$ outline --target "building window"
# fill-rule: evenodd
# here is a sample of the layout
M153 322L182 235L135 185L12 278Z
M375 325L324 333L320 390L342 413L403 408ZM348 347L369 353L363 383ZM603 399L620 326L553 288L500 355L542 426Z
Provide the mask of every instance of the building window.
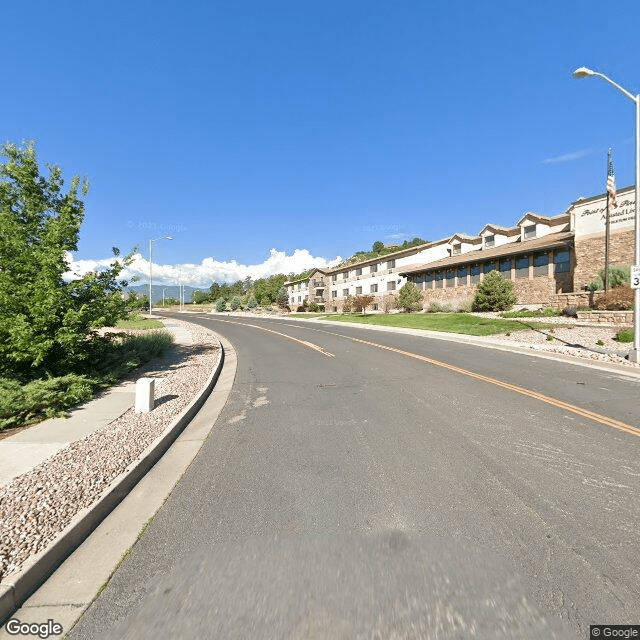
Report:
M475 284L479 283L480 279L481 266L478 262L470 267L470 280L471 284Z
M336 282L337 280L337 274L333 274L332 277L332 282Z
M390 269L395 268L395 259L392 259L387 261L387 269Z
M372 305L372 309L375 311L379 310L378 309L378 305L379 304L375 303Z
M331 293L332 297L333 298L337 298L337 290L333 290Z
M378 265L376 264L372 264L370 267L370 273L376 273L378 270Z
M511 277L512 262L512 258L504 258L499 261L499 270L505 278L510 279Z
M396 284L395 280L393 280L387 282L387 291L392 291L396 289Z
M536 226L537 225L533 224L524 227L524 239L528 239L535 238L536 236Z
M349 295L349 290L350 289L346 288L344 289L343 290L343 296L346 297Z
M333 312L337 312L338 310L339 309L335 306L332 307Z
M298 296L298 301L300 304L301 300L301 296Z
M362 268L356 268L356 276L358 276L362 275Z
M446 286L449 287L453 287L455 283L455 270L453 269L448 269L446 272Z
M495 235L489 235L485 236L485 247L489 248L490 247L494 247L495 245Z
M359 286L355 288L356 295L361 295L363 290L363 287L361 286Z
M444 272L440 270L439 270L435 272L435 280L436 282L440 282L443 280L444 276Z
M415 278L415 282L417 285L421 285L424 283L425 279L425 274L418 274Z
M297 288L299 290L301 289L301 285L299 282Z
M570 261L570 251L567 249L559 249L554 252L554 257L555 273L565 273L570 272L571 268Z
M425 280L427 284L429 284L433 282L434 278L434 272L432 271L428 271L426 274Z
M458 276L458 285L461 286L467 285L466 284L468 270L468 266L458 267L457 278Z
M496 269L496 267L495 262L491 261L492 262L485 262L483 265L483 272L485 275Z
M343 280L347 280L348 278L349 273L350 272L346 271L342 274L343 276Z
M370 293L377 293L378 291L378 284L371 284L370 287Z
M529 255L523 256L517 256L515 259L515 278L528 278L529 274Z
M455 255L460 255L461 253L461 245L459 242L458 244L454 244L452 248L452 254Z
M534 254L534 258L533 262L534 266L534 276L548 276L548 270L549 258L547 252L539 252L541 253Z

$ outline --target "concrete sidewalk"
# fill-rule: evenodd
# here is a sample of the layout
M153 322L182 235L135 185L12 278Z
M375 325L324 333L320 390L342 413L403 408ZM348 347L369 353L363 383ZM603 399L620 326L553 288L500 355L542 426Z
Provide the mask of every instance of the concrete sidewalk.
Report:
M52 418L0 440L0 486L6 485L16 477L30 471L42 462L70 444L100 429L116 419L135 404L135 379L114 386L103 392L97 397L71 410L69 418ZM192 345L191 334L175 321L168 319L163 319L165 326L173 335L175 345ZM157 383L157 388L162 386L162 378Z

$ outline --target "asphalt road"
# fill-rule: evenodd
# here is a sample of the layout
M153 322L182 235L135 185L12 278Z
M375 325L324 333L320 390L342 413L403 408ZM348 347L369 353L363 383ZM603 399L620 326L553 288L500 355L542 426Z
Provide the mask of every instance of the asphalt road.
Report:
M589 624L640 623L640 437L494 383L489 377L640 427L637 380L575 365L452 342L343 326L313 325L274 320L192 315L183 318L212 328L229 339L238 352L238 370L230 398L202 450L106 588L72 630L68 638L589 638ZM426 361L425 357L484 376L479 378ZM393 348L402 353L359 342L353 338Z

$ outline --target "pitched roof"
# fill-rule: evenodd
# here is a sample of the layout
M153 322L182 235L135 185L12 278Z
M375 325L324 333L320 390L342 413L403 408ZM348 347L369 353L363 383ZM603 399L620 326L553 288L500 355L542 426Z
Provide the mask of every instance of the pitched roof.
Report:
M325 276L328 272L322 269L318 268L314 268L307 277L301 278L295 280L287 281L282 285L287 287L287 285L300 283L309 281L317 272L321 273Z
M482 239L478 236L471 236L467 234L461 233L456 233L449 238L449 242L453 241L454 239L458 239L467 243L474 244L482 243Z
M542 215L532 212L526 212L520 219L517 223L517 226L520 226L525 219L529 219L541 222L548 224L552 226L566 222L569 222L571 216L567 213L564 213L557 216L551 217Z
M507 235L507 236L520 234L520 230L517 226L513 227L506 227L499 225L491 224L491 223L484 226L479 233L480 236L484 231L488 229L498 233L502 235Z
M427 270L457 266L457 265L475 262L517 254L534 250L553 248L566 245L574 238L574 232L563 232L547 235L542 237L524 241L519 240L488 249L475 250L428 263L417 265L409 265L401 271L399 271L400 275L423 272Z
M440 240L426 243L407 248L387 254L379 255L374 258L370 258L365 260L331 268L326 271L327 274L332 274L354 269L380 262L407 256L414 254L436 245L448 242L450 238L445 238Z

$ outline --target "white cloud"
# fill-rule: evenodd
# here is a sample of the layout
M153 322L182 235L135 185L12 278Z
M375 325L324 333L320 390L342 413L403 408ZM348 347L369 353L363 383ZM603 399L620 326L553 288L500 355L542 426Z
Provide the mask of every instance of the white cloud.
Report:
M250 265L239 264L236 260L221 262L209 257L204 259L198 264L189 263L172 265L153 264L153 282L159 284L178 284L181 276L183 284L197 287L208 287L212 282L229 283L244 279L249 275L253 280L281 273L299 273L312 267L326 268L341 262L341 258L328 259L312 256L307 249L297 249L290 255L272 248L268 258L260 264ZM65 279L80 277L89 272L107 267L113 262L113 258L93 260L74 260L72 253L67 253L67 261L69 265L69 272L65 275ZM135 254L131 264L121 273L124 279L131 281L135 276L139 276L139 283L148 283L149 271L149 262L141 254Z
M572 152L559 156L548 158L542 161L545 163L551 163L566 162L576 160L591 154L595 151L592 149L585 149L573 152Z

